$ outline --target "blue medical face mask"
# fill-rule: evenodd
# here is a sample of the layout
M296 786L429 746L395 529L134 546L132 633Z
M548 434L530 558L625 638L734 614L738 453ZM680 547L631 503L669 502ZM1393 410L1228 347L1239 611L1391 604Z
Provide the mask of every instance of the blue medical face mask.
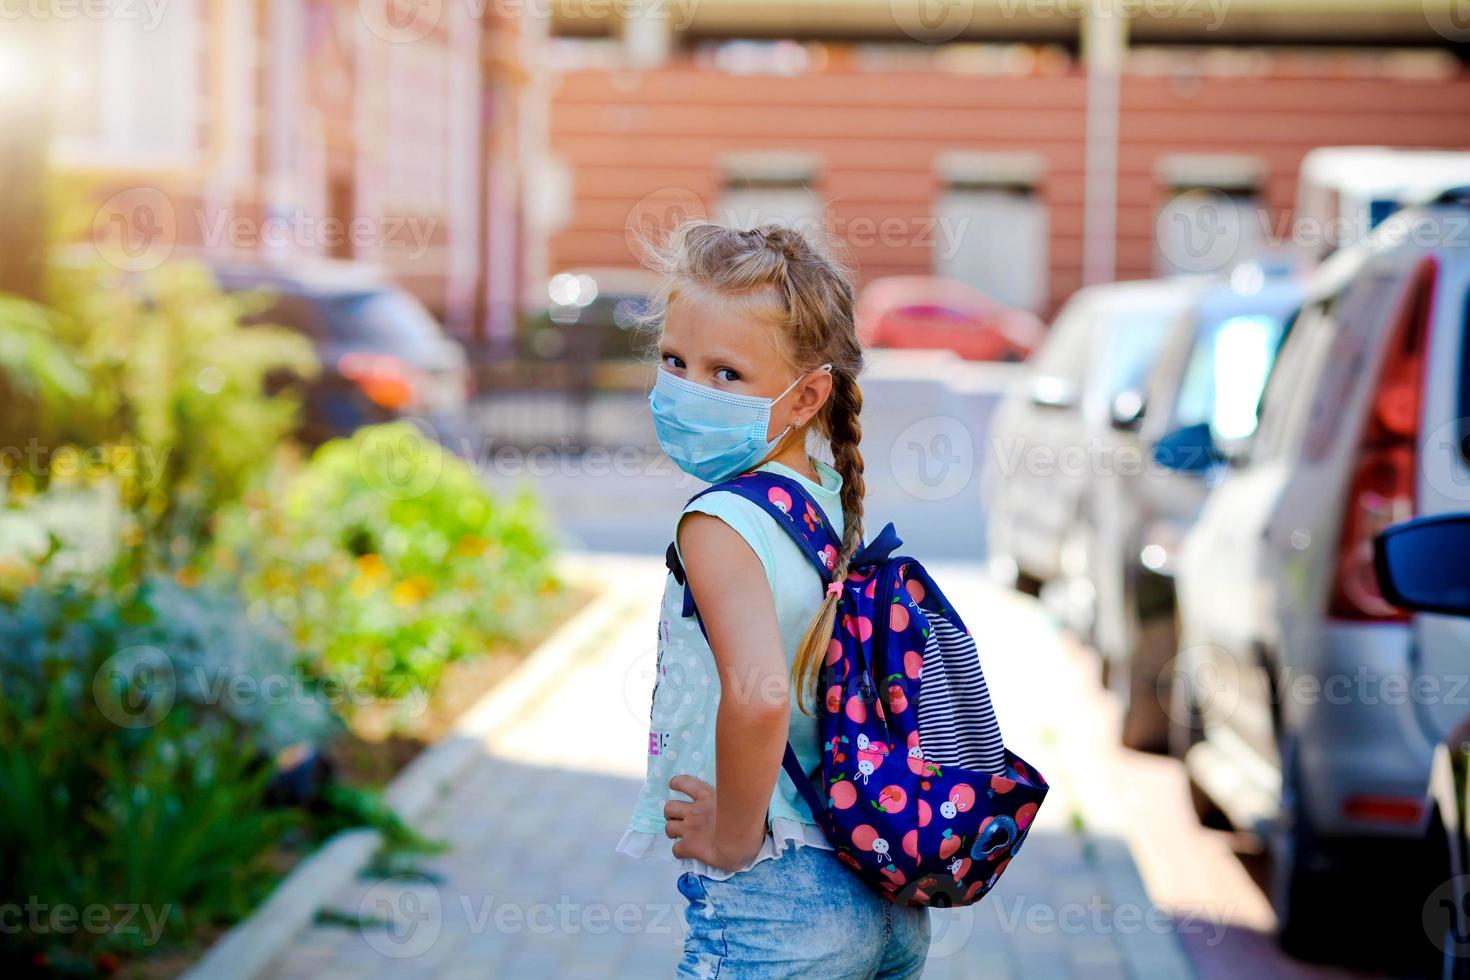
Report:
M648 397L656 434L663 451L685 472L707 483L717 483L753 467L765 459L791 430L789 425L773 439L767 439L772 406L805 379L805 373L774 398L740 395L697 384L661 368ZM831 364L824 364L819 370L831 372Z

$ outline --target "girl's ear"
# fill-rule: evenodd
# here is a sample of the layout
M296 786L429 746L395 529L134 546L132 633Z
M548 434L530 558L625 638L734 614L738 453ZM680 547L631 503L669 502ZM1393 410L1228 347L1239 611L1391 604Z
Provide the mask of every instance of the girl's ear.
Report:
M833 379L830 369L812 372L798 388L793 406L793 421L798 428L812 421L831 397L833 389Z

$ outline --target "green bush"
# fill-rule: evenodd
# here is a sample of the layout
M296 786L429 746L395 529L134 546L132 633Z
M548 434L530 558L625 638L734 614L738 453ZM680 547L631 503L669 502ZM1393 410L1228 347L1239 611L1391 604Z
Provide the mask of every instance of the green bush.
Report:
M18 450L27 438L62 426L58 416L69 406L79 403L90 391L89 381L70 351L57 341L53 329L54 316L46 308L20 298L0 294L0 401L7 405L8 411L0 422L0 441L13 450Z
M526 494L503 498L493 497L471 469L404 422L363 429L350 439L328 442L300 470L278 472L273 483L220 520L216 572L238 580L253 605L263 607L286 625L319 674L351 689L391 700L434 688L445 663L526 637L548 617L547 604L559 591L551 563L551 544L535 499Z
M50 271L44 307L0 296L0 393L15 406L0 414L0 445L13 492L22 494L57 484L115 482L130 523L125 542L140 551L146 567L173 566L187 559L193 543L207 536L213 513L235 499L266 469L279 446L295 430L300 400L288 390L268 394L267 383L274 377L312 377L318 368L309 340L283 328L241 325L242 317L258 309L261 298L223 294L205 267L174 263L139 277L126 277L99 262L83 264L57 262Z
M41 912L43 928L0 932L0 951L62 962L103 953L151 952L203 922L232 920L248 911L274 880L267 854L303 815L262 806L274 752L292 742L324 738L338 726L329 709L306 688L262 698L268 679L293 675L296 653L281 633L247 619L237 601L157 578L126 595L72 585L26 591L0 608L0 794L0 903ZM65 929L56 914L76 916L99 909L97 926Z

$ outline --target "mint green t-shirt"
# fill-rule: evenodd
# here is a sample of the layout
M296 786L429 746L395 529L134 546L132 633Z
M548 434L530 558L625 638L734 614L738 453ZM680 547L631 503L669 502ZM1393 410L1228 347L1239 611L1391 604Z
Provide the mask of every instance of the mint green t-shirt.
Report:
M651 708L646 779L641 789L620 850L642 856L651 848L667 849L673 845L664 835L663 805L672 797L687 798L668 789L669 778L687 773L715 785L715 725L721 687L712 652L694 617L681 616L684 588L669 575L666 584L660 616L655 690ZM788 667L793 662L800 640L825 595L823 582L795 542L761 507L732 492L713 492L689 504L683 513L697 511L720 518L744 539L759 558L772 591L779 630ZM769 461L756 469L783 475L800 483L822 509L839 540L844 532L840 476L828 463L813 461L822 482L820 486L783 464ZM769 809L772 832L789 823L811 825L801 829L808 843L822 840L808 809L784 770L776 782ZM821 757L817 720L801 713L793 692L788 738L805 771L815 769ZM639 847L626 847L630 835L641 838ZM655 834L664 844L642 837Z

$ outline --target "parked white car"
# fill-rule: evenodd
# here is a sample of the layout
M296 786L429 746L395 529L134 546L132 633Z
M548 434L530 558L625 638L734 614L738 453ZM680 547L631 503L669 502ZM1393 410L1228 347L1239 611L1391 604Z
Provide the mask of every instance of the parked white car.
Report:
M1470 630L1462 621L1425 616L1415 621L1380 595L1371 559L1374 534L1412 515L1465 510L1470 498L1465 343L1470 285L1470 182L1467 189L1385 219L1364 246L1337 251L1314 274L1302 312L1290 328L1263 396L1259 429L1248 457L1210 497L1181 551L1177 581L1182 636L1173 687L1173 747L1183 755L1200 803L1216 805L1235 826L1263 834L1274 853L1273 896L1284 946L1305 953L1331 952L1345 929L1372 928L1387 937L1422 941L1420 906L1444 869L1427 867L1441 832L1426 793L1433 746L1466 714L1464 685L1453 699L1455 679L1466 673ZM1371 913L1360 927L1339 912ZM1420 697L1414 683L1427 683L1433 692Z
M1112 425L1119 464L1109 477L1095 481L1087 520L1092 544L1087 568L1095 601L1094 643L1103 661L1105 678L1122 703L1120 739L1130 748L1164 752L1169 732L1167 670L1177 648L1173 573L1178 550L1230 456L1247 450L1256 427L1258 402L1287 323L1295 316L1303 295L1303 283L1288 267L1273 268L1251 263L1236 267L1229 279L1206 290L1176 323L1140 393L1115 399Z
M1043 344L1027 362L1022 377L1000 406L992 426L985 486L988 552L995 577L1035 594L1045 582L1063 579L1086 586L1085 506L1091 482L1111 466L1113 402L1122 394L1139 391L1174 323L1185 313L1206 280L1175 279L1119 283L1086 288L1076 293L1057 316Z
M1379 223L1401 207L1429 199L1463 183L1470 166L1470 152L1429 149L1409 149L1374 146L1317 147L1306 154L1300 163L1294 214L1294 235L1313 257L1320 260L1343 246L1362 244Z

